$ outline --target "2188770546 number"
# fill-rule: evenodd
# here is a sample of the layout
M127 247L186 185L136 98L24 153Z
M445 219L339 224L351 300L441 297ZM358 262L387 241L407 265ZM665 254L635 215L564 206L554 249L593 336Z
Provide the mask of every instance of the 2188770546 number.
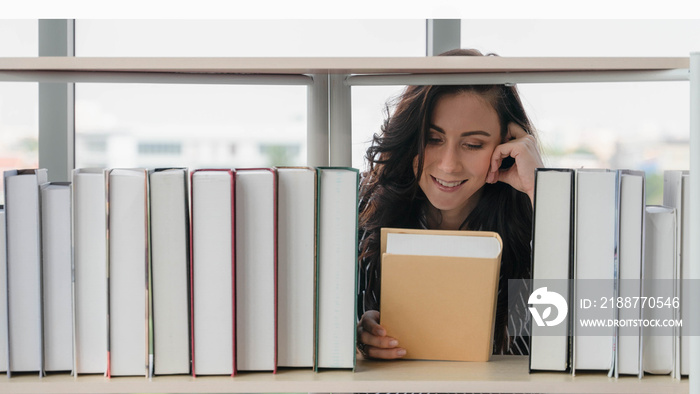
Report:
M642 296L636 297L600 297L600 309L614 308L615 307L619 309L642 308L642 309L647 308L656 309L669 308L678 309L680 306L680 302L679 297L648 297Z

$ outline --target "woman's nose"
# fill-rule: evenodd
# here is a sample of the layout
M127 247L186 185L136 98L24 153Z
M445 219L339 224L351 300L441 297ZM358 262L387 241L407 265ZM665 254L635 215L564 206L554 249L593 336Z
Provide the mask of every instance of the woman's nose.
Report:
M458 147L446 147L441 153L440 151L439 166L440 170L446 173L451 173L461 171L462 167L461 159L458 151Z

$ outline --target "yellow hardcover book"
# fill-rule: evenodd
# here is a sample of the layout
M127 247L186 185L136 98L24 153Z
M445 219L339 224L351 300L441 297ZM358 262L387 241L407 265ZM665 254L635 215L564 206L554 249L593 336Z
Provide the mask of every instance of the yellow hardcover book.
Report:
M502 245L501 237L495 232L472 231L416 230L383 228L381 234L382 269L381 280L381 325L387 330L387 335L397 339L400 347L405 348L407 353L404 359L414 359L456 361L488 361L492 352L492 344Z

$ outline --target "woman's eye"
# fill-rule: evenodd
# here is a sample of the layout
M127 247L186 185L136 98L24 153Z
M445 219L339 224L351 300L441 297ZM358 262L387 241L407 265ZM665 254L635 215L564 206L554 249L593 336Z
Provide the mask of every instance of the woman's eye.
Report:
M466 148L470 150L477 150L482 148L483 146L483 144L465 144Z
M437 137L429 137L428 136L427 141L429 144L433 144L440 143L441 141L441 139Z

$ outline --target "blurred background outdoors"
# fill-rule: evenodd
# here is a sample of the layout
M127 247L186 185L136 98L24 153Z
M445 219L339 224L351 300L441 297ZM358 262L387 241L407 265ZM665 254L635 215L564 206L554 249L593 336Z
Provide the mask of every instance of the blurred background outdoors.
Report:
M306 86L245 86L76 83L75 108L75 147L76 167L250 167L306 164ZM639 83L519 84L523 101L539 133L546 166L554 167L626 168L644 170L647 175L647 204L661 204L662 170L689 168L689 98L687 82L647 82ZM98 57L301 57L306 56L363 57L426 56L426 19L320 20L79 20L75 21L75 56ZM474 20L461 20L461 46L505 56L684 56L700 49L700 20ZM35 168L38 164L38 83L0 82L0 170L15 168ZM400 93L403 87L357 87L352 88L353 167L364 169L364 151L384 120L387 102ZM0 57L32 57L38 54L38 20L0 20Z

